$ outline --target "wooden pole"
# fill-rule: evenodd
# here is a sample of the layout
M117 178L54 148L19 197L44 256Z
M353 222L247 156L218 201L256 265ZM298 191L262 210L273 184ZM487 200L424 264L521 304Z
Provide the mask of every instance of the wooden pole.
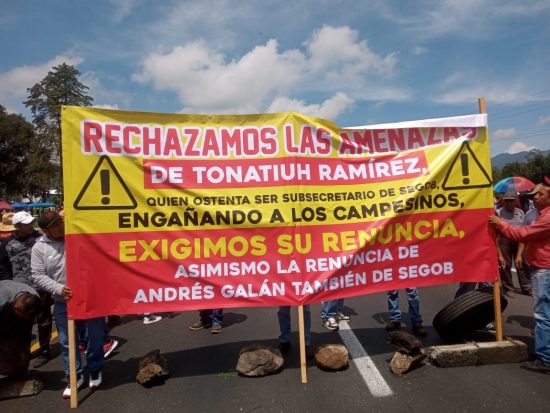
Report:
M495 317L496 337L497 341L503 341L502 315L501 307L500 283L498 275L493 284L494 308ZM487 112L486 106L486 102L484 97L480 97L478 100L479 108L479 112L483 114Z
M69 352L69 361L70 383L71 390L70 405L71 408L78 408L78 391L77 384L76 361L75 331L75 324L74 320L68 319L68 330Z
M305 347L305 340L304 317L304 312L303 305L299 305L298 308L299 335L300 359L301 380L302 384L307 384L306 354Z

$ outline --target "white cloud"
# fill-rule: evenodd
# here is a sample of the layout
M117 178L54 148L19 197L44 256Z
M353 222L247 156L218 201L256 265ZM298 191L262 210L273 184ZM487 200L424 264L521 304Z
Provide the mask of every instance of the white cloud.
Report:
M411 51L412 54L415 55L422 55L426 53L427 53L428 49L424 47L419 46L415 46Z
M404 8L398 1L392 9L392 3L379 3L380 10L386 18L393 22L408 28L412 32L422 37L433 38L448 34L453 34L458 36L476 38L486 38L498 32L504 33L508 28L506 23L509 19L522 18L537 18L542 15L550 13L550 3L546 0L526 0L519 2L515 0L485 0L481 2L477 0L426 0L421 7L416 7L417 14L410 8Z
M0 101L6 108L8 112L17 113L22 113L24 106L22 103L27 97L27 88L31 88L35 84L44 78L53 67L65 62L69 65L76 65L84 61L81 57L68 53L55 57L45 63L33 66L27 65L16 67L6 72L0 74Z
M510 138L519 134L518 130L514 128L508 128L506 129L501 129L494 131L496 132L491 133L491 137L496 140L501 139L505 139Z
M171 53L164 55L154 54L145 59L143 71L133 77L141 83L152 82L157 89L176 91L182 104L193 111L206 112L214 111L224 113L231 112L242 113L258 111L265 105L265 100L277 92L286 90L296 83L304 67L304 59L302 55L293 51L278 53L276 40L270 40L264 45L256 47L238 60L225 62L224 56L208 48L204 42L199 41L175 48Z
M109 109L120 109L122 103L122 108L125 109L130 110L132 106L132 101L131 96L129 93L116 89L115 86L119 80L111 76L107 80L110 86L106 87L98 75L94 71L89 71L82 74L81 79L82 83L89 87L88 95L94 98L93 106ZM109 103L111 102L118 102L116 103Z
M378 55L369 49L367 41L358 39L358 33L345 26L341 27L322 26L305 44L305 51L294 49L280 51L278 42L272 39L261 45L256 46L239 58L230 60L202 40L195 41L176 47L169 53L153 53L143 60L141 71L133 76L134 80L141 83L152 83L156 89L176 92L184 110L205 113L241 113L260 112L272 107L280 107L283 101L322 112L337 112L345 109L360 95L360 91L374 76L376 86L383 90L380 80L392 76L396 63L396 54ZM334 96L316 107L292 98L292 95L312 89ZM382 98L389 99L402 98L403 92L396 88L391 88Z
M153 48L158 51L167 51L167 47L181 43L182 39L210 39L220 48L229 48L236 43L240 30L246 30L249 23L262 18L260 14L263 8L250 2L238 2L230 0L188 1L175 0L167 4L162 1L164 12L159 21L155 21L141 33L135 33L140 37L141 43ZM244 18L248 21L240 27L235 27L235 22L240 22Z
M329 71L327 77L331 77L340 78L344 76L356 76L367 71L374 71L386 75L391 75L394 71L396 60L396 55L394 54L383 56L376 55L368 46L367 40L359 40L357 31L346 26L342 27L324 26L315 32L310 40L305 43L310 56L308 63L312 66L314 70L324 70Z
M485 97L488 104L505 104L512 103L516 105L545 100L546 97L535 94L529 94L527 87L520 83L516 84L495 83L491 85L490 81L485 84L468 85L467 83L457 86L451 90L447 90L441 94L433 98L433 102L453 105L460 104L466 104L476 102L479 97ZM460 76L455 77L450 77L448 82L443 82L443 86L451 82L456 83Z
M94 102L93 107L97 108L110 109L115 110L119 110L119 108L117 104L113 105L107 104L95 104Z
M111 5L113 8L111 16L115 22L120 22L125 19L129 15L130 15L132 11L135 7L141 3L141 0L110 0Z
M293 111L303 113L303 114L315 117L329 119L333 119L347 110L353 107L355 101L343 93L338 93L320 104L312 104L308 105L302 100L292 99L285 97L276 97L267 110L267 112L280 112Z
M529 151L533 149L537 149L537 148L533 146L529 146L521 142L516 142L510 146L506 151L506 152L510 154L514 154L520 152Z
M537 119L537 123L538 125L542 125L550 122L550 115L545 115L547 116L542 116Z

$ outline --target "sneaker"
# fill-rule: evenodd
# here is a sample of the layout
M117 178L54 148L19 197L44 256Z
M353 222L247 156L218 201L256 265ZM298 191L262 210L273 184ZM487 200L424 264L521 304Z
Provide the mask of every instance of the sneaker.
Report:
M222 329L222 326L219 324L213 324L211 330L211 334L216 334L221 333Z
M200 321L198 322L194 323L191 325L189 327L190 330L198 330L212 327L212 324L205 324Z
M101 370L96 372L91 372L90 377L89 384L89 388L93 390L97 388L101 385L102 381L102 374Z
M70 384L64 389L63 394L63 398L65 399L69 399L71 396L71 389ZM84 384L84 376L81 374L77 376L77 389L80 389Z
M42 351L35 359L34 363L33 364L33 368L39 368L46 364L46 363L50 361L51 357L50 352L48 351Z
M322 322L322 326L328 329L329 330L334 331L339 329L338 323L334 317L330 317L326 319L323 319Z
M421 337L426 337L428 334L426 330L422 325L423 324L417 323L419 324L414 324L412 328L413 334L414 334Z
M118 345L118 341L112 338L110 338L103 346L104 353L104 357L105 359L108 358L108 357Z
M496 326L495 326L494 322L489 322L485 327L486 330L489 331L494 331L496 330Z
M350 316L346 315L341 312L338 312L336 315L336 319L338 322L343 321L349 322L351 320Z
M386 327L385 327L387 331L394 331L400 329L402 326L402 324L400 320L391 320L387 322Z
M540 359L536 359L536 360L524 362L520 365L521 368L527 370L546 374L550 374L550 363L546 363Z
M280 351L283 355L288 353L291 349L291 344L288 342L279 342L278 347Z
M151 324L159 321L163 318L160 316L152 314L147 314L149 315L145 315L143 321L144 324Z

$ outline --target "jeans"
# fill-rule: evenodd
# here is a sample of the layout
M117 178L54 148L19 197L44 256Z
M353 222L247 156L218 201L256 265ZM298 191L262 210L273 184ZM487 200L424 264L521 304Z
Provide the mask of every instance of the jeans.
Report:
M479 289L488 287L492 287L492 283L490 282L461 282L460 284L459 282L459 287L456 292L454 298L455 299L468 292L475 291L477 285Z
M220 325L221 327L223 320L223 309L212 309L210 310L200 310L199 313L200 319L202 324L209 325L207 324Z
M407 299L408 303L409 311L409 317L412 324L422 324L422 317L420 313L419 293L417 288L406 288ZM400 309L399 300L398 290L387 291L388 303L388 308L390 312L390 320L401 321L402 319L402 313Z
M88 344L86 356L87 362L87 366L90 372L96 372L102 370L104 363L104 354L103 347L105 331L105 321L104 316L85 320L79 320L74 323L80 326L76 329L85 328L88 339ZM67 304L63 302L56 302L54 308L54 314L56 326L59 336L59 341L62 346L62 354L65 366L65 375L69 378L69 346L68 333ZM75 340L76 368L77 374L83 374L83 369L80 354L78 350L78 344L79 338L77 332L75 332Z
M503 268L499 267L499 271L502 287L504 291L514 291L513 279L511 270L518 250L519 244L517 241L511 240L503 237L498 239L498 242L503 256L505 260L505 267ZM522 292L531 292L531 283L529 278L528 269L524 260L524 264L520 268L516 268L517 275L519 284Z
M550 269L538 269L532 268L531 273L532 289L534 301L535 334L535 354L544 362L550 364Z
M291 307L287 306L281 306L277 312L278 320L280 328L279 342L290 343L291 325L291 320L290 311ZM311 333L311 314L309 305L304 305L304 315L305 345L308 346L310 345Z
M342 308L344 303L344 299L338 299L334 300L322 302L322 306L321 317L322 320L325 320L331 317L336 317L337 313L340 312Z

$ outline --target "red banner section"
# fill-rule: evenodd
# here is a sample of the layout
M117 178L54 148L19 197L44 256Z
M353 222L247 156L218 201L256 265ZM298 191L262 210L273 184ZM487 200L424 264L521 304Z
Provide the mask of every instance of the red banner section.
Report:
M494 244L487 241L492 235L485 219L479 217L492 214L492 208L410 215L367 223L294 227L261 228L253 231L242 229L115 233L105 234L67 234L67 267L77 271L78 276L71 276L71 287L80 293L69 302L69 318L79 319L111 314L125 314L252 306L296 305L396 289L466 281L493 281L496 270L496 252Z
M364 184L376 182L385 182L420 177L429 173L424 151L382 156L372 158L366 163L364 158L281 158L237 160L217 160L209 161L187 160L143 160L144 189L184 189L235 188L284 186L293 183L306 182L310 185Z

